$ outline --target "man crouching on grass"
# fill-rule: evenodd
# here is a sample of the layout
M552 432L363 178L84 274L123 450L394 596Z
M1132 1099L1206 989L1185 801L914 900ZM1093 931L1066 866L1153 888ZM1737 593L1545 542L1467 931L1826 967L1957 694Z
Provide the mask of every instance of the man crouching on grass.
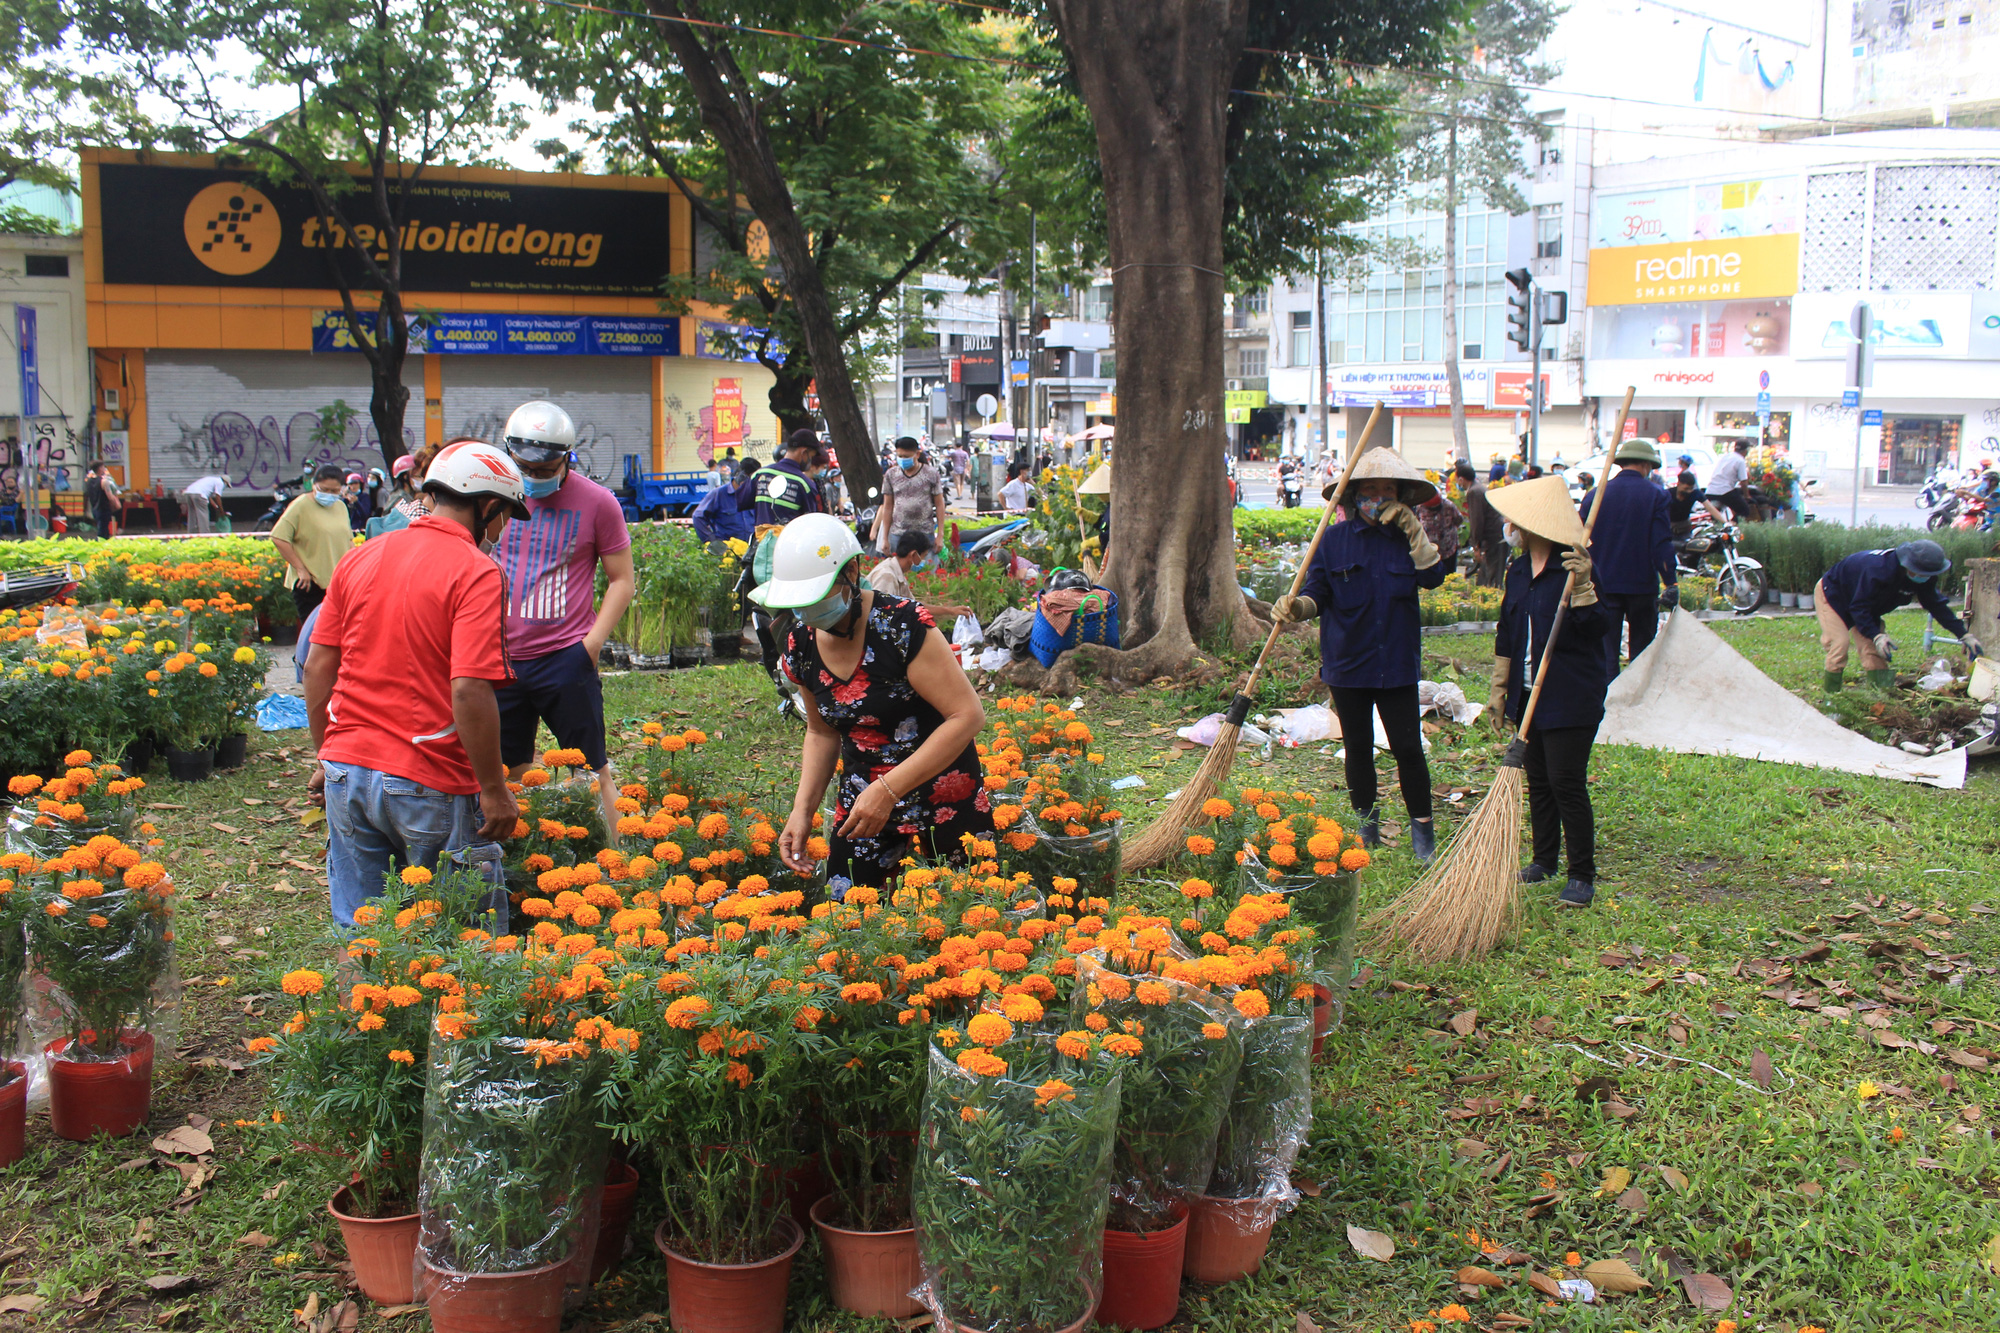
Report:
M337 567L315 626L304 680L310 728L321 764L311 789L324 791L329 839L327 870L333 916L341 925L353 926L357 907L382 892L385 873L411 864L434 870L441 854L511 835L519 814L502 762L495 685L510 678L503 647L504 593L501 570L481 548L496 539L510 517L526 518L522 475L505 453L479 440L459 440L438 452L422 487L434 497L433 512L356 549Z

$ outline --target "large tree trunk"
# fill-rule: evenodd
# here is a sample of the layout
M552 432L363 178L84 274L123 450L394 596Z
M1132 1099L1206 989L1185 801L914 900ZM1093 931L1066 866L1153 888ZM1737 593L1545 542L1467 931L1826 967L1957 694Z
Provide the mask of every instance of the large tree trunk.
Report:
M1192 658L1199 640L1220 626L1235 631L1248 615L1237 580L1224 460L1222 307L1225 146L1229 77L1246 39L1247 0L1048 0L1097 137L1105 192L1118 341L1118 434L1112 478L1110 580L1120 595L1123 642L1141 647L1136 674L1178 670Z
M1461 461L1470 461L1469 444L1460 368L1460 343L1458 330L1457 233L1457 118L1455 102L1448 129L1445 193L1442 336L1444 343L1444 361L1448 382L1450 417L1455 457Z
M384 474L390 474L396 459L409 451L402 433L410 394L402 376L410 344L399 293L384 293L378 303L376 354L370 358L371 380L370 419L375 428L383 458Z
M660 36L673 52L701 108L704 122L722 147L750 208L766 227L772 254L779 264L814 371L821 412L833 442L849 495L863 495L882 485L881 469L845 358L833 309L782 171L755 107L761 88L745 78L724 43L706 44L699 29L686 22L671 21L659 24ZM697 6L674 0L647 0L651 13L674 20L702 17Z

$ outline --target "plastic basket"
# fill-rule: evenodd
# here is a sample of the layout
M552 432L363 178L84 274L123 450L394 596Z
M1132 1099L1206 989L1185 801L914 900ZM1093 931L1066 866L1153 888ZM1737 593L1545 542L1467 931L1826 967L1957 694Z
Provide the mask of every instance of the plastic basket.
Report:
M1109 589L1096 588L1105 595L1104 610L1081 611L1072 618L1068 632L1059 634L1042 612L1039 595L1030 638L1030 651L1044 668L1050 667L1061 653L1082 643L1092 643L1114 648L1120 647L1117 594Z

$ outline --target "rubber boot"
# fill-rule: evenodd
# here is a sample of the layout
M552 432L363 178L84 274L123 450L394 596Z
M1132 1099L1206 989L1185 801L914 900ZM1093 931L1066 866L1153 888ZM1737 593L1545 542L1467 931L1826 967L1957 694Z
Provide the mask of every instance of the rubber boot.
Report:
M1883 690L1892 690L1896 687L1893 668L1869 669L1865 674L1869 685L1875 688Z
M1824 674L1824 690L1829 693L1838 693L1842 691L1844 680L1843 672L1827 671Z
M1435 820L1419 820L1412 818L1409 826L1412 853L1420 864L1427 864L1432 860L1435 853Z
M1362 846L1367 849L1378 848L1381 844L1380 824L1378 811L1373 809L1361 813L1362 819L1359 831Z

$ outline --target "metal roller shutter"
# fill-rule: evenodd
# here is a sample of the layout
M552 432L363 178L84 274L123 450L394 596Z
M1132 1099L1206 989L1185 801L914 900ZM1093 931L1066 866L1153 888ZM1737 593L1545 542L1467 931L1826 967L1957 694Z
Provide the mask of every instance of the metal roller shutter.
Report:
M1421 469L1448 469L1454 462L1451 422L1448 416L1432 417L1400 416L1397 423L1400 452L1407 462ZM1512 416L1468 416L1466 422L1471 459L1476 466L1484 467L1494 455L1508 457L1516 450Z
M560 357L495 355L445 357L443 368L443 401L445 438L464 435L499 443L507 417L524 402L543 398L565 408L578 427L577 457L586 474L613 487L622 481L623 455L638 455L642 468L652 467L652 359L648 357Z

